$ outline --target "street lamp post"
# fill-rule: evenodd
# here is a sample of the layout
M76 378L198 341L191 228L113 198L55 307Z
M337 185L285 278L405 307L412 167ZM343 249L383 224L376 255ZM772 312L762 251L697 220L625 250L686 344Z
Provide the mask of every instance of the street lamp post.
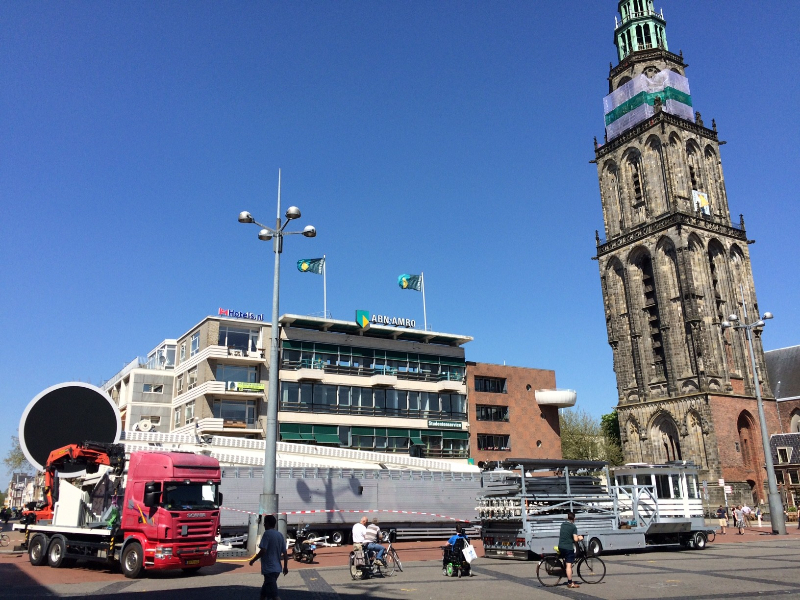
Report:
M773 534L786 535L786 528L783 510L783 504L778 490L769 440L761 392L761 388L757 370L752 338L752 329L765 327L765 321L774 318L771 312L765 312L762 319L750 324L740 323L737 315L733 314L729 316L727 321L723 321L721 325L723 329L731 328L744 330L747 338L756 395L761 434L768 484L768 498L770 510L770 521ZM745 308L745 319L747 319L747 313Z
M290 232L284 230L290 221L300 218L301 212L297 207L291 206L286 210L284 222L281 217L280 170L279 171L276 223L273 229L256 221L248 211L242 211L237 218L240 223L252 223L261 227L257 237L263 241L272 240L275 255L274 266L273 294L267 413L267 421L265 433L265 445L263 487L259 502L259 515L278 514L278 496L276 492L276 446L278 438L278 426L279 364L279 303L280 257L282 250L284 236L299 234L309 238L316 236L316 229L309 224L302 231ZM259 529L263 529L263 522Z

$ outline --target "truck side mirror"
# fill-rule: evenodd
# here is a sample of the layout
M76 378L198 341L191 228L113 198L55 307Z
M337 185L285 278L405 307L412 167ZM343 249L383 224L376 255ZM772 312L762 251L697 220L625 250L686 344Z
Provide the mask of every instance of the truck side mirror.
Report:
M218 494L218 500L217 505L221 507L223 504L223 495L220 491Z
M144 505L149 508L157 506L161 500L162 487L160 482L149 482L145 484L145 491L143 501Z

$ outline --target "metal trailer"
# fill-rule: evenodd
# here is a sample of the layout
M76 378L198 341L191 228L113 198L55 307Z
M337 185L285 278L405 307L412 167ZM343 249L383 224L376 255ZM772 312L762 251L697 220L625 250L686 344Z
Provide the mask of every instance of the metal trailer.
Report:
M328 536L331 542L339 544L349 542L353 524L366 512L369 518L377 517L386 539L401 540L448 537L453 532L456 520L475 522L475 499L481 492L482 474L478 472L435 472L423 471L323 468L278 468L276 492L280 495L280 512L287 513L287 522L290 532L309 524L309 537ZM222 467L222 491L225 505L221 511L221 526L225 537L248 531L248 513L258 513L259 497L263 487L263 469L244 467ZM466 528L473 536L478 534L474 525ZM300 511L318 511L304 514Z
M578 531L587 541L589 551L594 554L606 551L641 549L649 546L678 545L689 548L705 549L708 533L705 524L696 467L687 463L660 465L630 465L609 469L608 463L596 461L508 459L497 465L506 472L495 472L486 482L485 491L477 503L486 557L526 560L533 555L551 554L558 543L560 527L569 512L575 512Z

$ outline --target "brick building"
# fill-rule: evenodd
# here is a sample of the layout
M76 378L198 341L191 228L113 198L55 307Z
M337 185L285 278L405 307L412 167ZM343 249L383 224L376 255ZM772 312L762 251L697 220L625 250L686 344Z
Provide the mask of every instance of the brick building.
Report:
M468 361L466 377L470 426L470 454L476 463L483 461L503 460L512 456L530 458L562 458L558 408L574 404L574 397L572 403L550 399L540 391L555 389L555 371L473 362Z
M753 322L759 315L743 218L733 225L722 169L716 122L708 129L692 105L683 57L668 50L664 15L655 12L652 0L621 0L615 35L619 63L609 69L609 94L605 99L606 143L594 145L603 211L605 239L596 234L598 260L607 328L617 380L617 403L624 454L628 461L658 463L674 460L691 460L701 468L701 478L712 482L723 477L734 489L734 504L766 499L763 448L758 424L753 375L743 332L719 327L731 313ZM778 416L765 365L760 332L755 332L754 347L764 396L768 432L778 432ZM722 501L721 489L711 486L712 504Z
M800 345L765 352L766 365L770 380L773 384L774 393L778 403L778 410L781 422L781 433L800 433Z

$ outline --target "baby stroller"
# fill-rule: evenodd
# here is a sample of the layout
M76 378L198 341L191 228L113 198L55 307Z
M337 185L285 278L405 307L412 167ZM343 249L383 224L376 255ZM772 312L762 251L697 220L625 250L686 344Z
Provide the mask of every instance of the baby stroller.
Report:
M443 575L450 577L470 576L470 564L465 558L462 550L470 544L466 537L459 536L453 543L442 546L443 552Z

